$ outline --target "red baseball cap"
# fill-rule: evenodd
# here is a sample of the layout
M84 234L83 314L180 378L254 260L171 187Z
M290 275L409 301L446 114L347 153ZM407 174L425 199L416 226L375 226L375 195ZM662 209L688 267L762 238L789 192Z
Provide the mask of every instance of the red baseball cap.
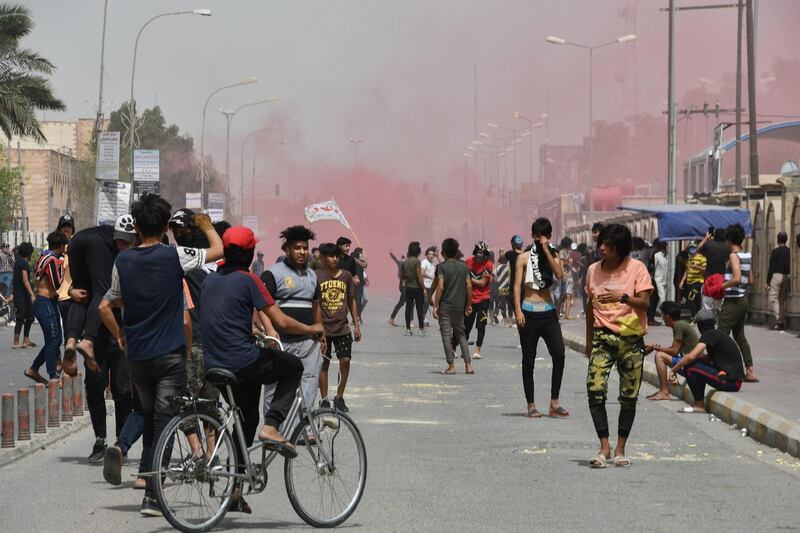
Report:
M222 237L223 243L226 248L232 244L244 249L253 249L259 241L256 239L252 230L244 226L233 226L226 230Z

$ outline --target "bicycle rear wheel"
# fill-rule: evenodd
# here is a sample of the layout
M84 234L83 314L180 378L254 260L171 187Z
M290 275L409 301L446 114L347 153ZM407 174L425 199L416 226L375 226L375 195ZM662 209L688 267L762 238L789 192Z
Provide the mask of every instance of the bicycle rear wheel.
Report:
M299 516L307 523L315 527L334 527L348 519L356 509L364 492L367 473L367 456L363 439L355 423L346 415L331 409L321 409L314 412L310 418L304 418L294 431L290 440L297 450L298 458L286 459L284 471L287 494L291 504ZM315 426L320 441L314 445L307 442L312 434L311 424Z
M237 454L229 432L222 432L222 425L212 417L205 414L186 413L172 418L162 433L153 455L153 470L160 473L153 476L156 496L165 518L176 529L186 532L200 532L209 530L221 521L230 505L235 483L234 475L237 468ZM158 469L154 465L162 465Z

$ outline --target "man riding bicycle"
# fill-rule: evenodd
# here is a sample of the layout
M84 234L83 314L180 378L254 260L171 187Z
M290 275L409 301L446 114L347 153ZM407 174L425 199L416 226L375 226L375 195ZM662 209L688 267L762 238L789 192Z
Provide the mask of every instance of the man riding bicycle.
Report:
M259 278L249 271L257 241L249 228L238 226L229 229L223 234L224 264L218 272L210 274L204 282L200 305L203 310L201 321L206 369L223 368L234 373L241 384L234 388L234 400L242 410L245 439L248 446L253 442L259 420L259 403L262 385L275 384L275 395L265 416L265 424L258 436L268 450L276 451L285 457L296 457L297 451L278 430L286 417L302 379L303 365L296 356L271 348L260 348L252 340L253 313L255 309L257 318L256 326L275 336L275 328L288 334L306 336L317 339L324 334L321 324L302 324L282 312Z

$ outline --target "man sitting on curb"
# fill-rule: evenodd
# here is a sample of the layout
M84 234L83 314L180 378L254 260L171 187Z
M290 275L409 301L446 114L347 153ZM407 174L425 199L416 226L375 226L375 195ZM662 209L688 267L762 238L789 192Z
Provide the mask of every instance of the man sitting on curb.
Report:
M680 320L681 310L679 303L671 301L664 301L661 307L665 325L673 329L673 342L671 346L667 347L656 344L645 345L645 356L655 350L656 354L654 358L659 380L659 390L646 398L655 401L670 399L669 385L667 377L667 368L677 364L683 355L695 349L698 341L698 335L694 327L688 321Z
M706 412L704 397L705 386L709 385L715 389L726 392L735 392L740 390L745 374L743 357L735 341L727 334L715 329L715 313L710 310L701 310L696 317L696 323L701 334L697 345L676 364L672 368L673 373L683 371L695 402L691 407L686 407L680 412L691 413L701 413Z

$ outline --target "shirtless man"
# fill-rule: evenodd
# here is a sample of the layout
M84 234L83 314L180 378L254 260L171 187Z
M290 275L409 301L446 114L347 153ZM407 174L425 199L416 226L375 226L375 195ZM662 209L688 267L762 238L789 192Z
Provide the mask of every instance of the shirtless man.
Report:
M61 257L67 244L67 237L59 231L47 235L48 250L44 251L39 257L34 268L35 288L35 298L33 302L33 313L42 329L44 338L44 344L30 367L24 371L25 376L45 385L48 381L42 377L38 371L42 364L46 364L48 375L51 380L57 378L60 364L60 347L62 340L62 331L58 305L58 291L63 279L63 270Z
M557 257L557 250L548 242L552 235L552 224L547 218L538 218L532 223L531 234L534 240L531 250L520 254L516 261L513 291L514 299L514 308L522 352L522 369L523 385L527 402L527 417L532 418L541 418L542 414L537 410L534 400L534 388L533 377L536 354L539 337L543 338L553 362L549 416L555 418L567 418L571 414L559 404L559 396L564 367L565 351L561 329L550 289L555 279L561 280L564 275L561 263Z

